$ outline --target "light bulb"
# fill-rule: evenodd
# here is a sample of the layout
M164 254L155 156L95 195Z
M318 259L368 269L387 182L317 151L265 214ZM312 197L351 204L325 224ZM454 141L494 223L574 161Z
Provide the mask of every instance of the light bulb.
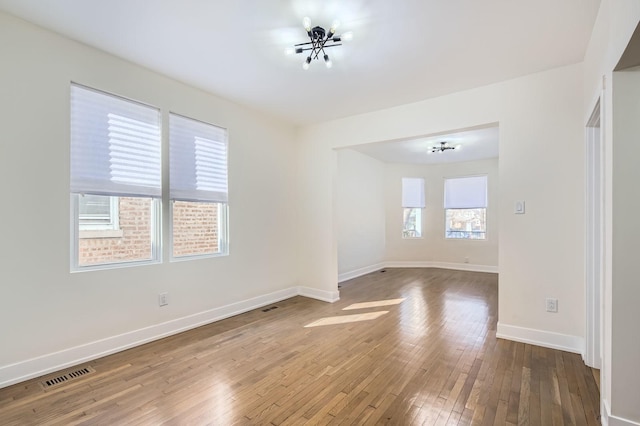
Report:
M325 64L327 68L331 68L332 66L332 62L330 58L329 58L327 54L325 54L324 57Z
M295 53L295 49L292 47L289 47L285 48L285 54L287 55L291 55Z
M332 34L336 32L337 29L340 25L340 21L338 20L334 20L331 27L330 26L330 31Z
M311 19L308 17L304 17L303 20L303 26L304 28L308 33L311 29Z
M305 61L302 66L304 70L308 70L310 65L311 60L311 56L308 56L305 60Z
M463 147L459 144L454 147L456 148L454 149L459 150Z
M438 150L438 154L442 154L443 151L442 150Z
M349 41L353 39L353 32L351 31L349 31L342 34L341 35L341 39L344 41Z

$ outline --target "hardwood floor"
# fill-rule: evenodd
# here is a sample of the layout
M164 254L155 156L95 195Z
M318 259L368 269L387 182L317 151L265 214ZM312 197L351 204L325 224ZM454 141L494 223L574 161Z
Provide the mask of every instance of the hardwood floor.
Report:
M578 355L495 338L497 307L497 275L434 269L389 269L343 283L340 302L329 304L297 296L274 305L278 309L261 309L90 362L95 372L43 391L37 379L0 390L0 425L80 424L143 425L267 425L334 424L455 425L480 424L513 425L599 424L599 395L593 375ZM403 299L383 306L344 310L353 303ZM355 320L329 325L305 326L327 317ZM358 314L379 313L364 321Z

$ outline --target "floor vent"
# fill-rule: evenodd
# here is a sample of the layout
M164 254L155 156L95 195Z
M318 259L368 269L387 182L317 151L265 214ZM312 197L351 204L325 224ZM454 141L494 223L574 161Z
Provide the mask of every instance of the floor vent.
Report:
M41 387L45 390L52 388L79 378L96 371L92 367L87 366L66 373L40 382Z
M272 306L274 307L267 308L262 310L262 312L267 312L278 308L278 306Z

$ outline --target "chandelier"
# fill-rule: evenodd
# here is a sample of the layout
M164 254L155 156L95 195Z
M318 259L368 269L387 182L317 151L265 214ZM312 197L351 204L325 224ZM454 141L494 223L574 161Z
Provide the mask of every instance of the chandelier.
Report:
M459 149L462 147L459 145L455 146L450 146L449 147L448 142L440 142L440 146L433 146L429 148L428 149L427 153L429 154L434 153L443 153L444 151L451 150Z
M332 62L325 50L328 48L342 45L342 41L347 41L352 39L353 35L351 32L346 32L340 35L336 35L336 30L339 25L339 21L334 21L328 31L319 26L311 27L311 20L308 16L303 19L303 26L308 36L310 41L302 43L295 44L293 48L287 49L287 53L294 53L299 54L305 52L309 52L303 64L303 69L307 70L312 60L316 60L323 59L327 68L332 68Z

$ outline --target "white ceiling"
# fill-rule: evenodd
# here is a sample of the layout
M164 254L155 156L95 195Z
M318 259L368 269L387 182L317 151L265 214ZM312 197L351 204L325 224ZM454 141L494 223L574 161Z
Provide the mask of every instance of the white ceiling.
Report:
M396 141L387 141L353 146L349 148L384 162L391 163L426 164L461 162L498 157L499 137L498 126L470 129L456 132L419 138ZM440 153L430 153L430 147L439 146L441 142L447 142L449 146L459 147L458 149L445 151Z
M245 105L265 111L297 124L308 124L413 102L582 61L600 0L316 0L0 0L0 9L80 41ZM352 30L355 37L352 42L329 50L334 66L327 70L321 62L314 62L308 71L302 70L303 55L284 56L284 48L305 41L306 34L301 25L303 16L310 16L313 24L328 27L335 18L342 22L338 32Z

